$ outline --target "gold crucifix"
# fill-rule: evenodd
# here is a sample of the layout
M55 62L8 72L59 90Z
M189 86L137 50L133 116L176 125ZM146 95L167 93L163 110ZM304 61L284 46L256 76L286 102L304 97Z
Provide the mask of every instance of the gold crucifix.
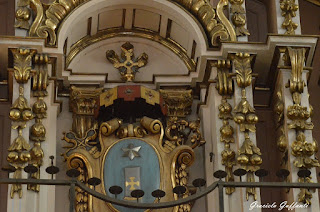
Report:
M135 185L138 186L140 186L140 182L138 181L135 182L134 179L135 181L135 177L130 177L129 180L130 178L130 182L125 181L127 182L125 182L126 186L126 187L130 186L129 190L132 191L130 190L135 190Z
M129 42L127 42L121 46L122 53L120 58L113 50L109 50L106 52L106 56L109 62L110 62L114 65L113 66L119 70L121 75L121 79L124 81L133 81L135 77L135 75L138 71L139 68L143 67L147 64L148 60L148 55L145 53L142 54L137 58L135 60L133 51L134 49L133 45Z

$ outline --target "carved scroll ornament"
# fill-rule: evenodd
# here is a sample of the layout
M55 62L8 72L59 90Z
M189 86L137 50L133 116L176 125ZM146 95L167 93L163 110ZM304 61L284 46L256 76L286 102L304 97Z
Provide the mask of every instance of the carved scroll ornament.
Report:
M35 8L35 12L36 16L30 28L29 33L30 36L37 37L46 38L50 46L55 46L57 43L57 33L61 24L68 15L80 5L90 1L91 0L57 0L53 3L49 5L45 5L39 0L30 0L31 7ZM209 36L209 41L213 46L217 46L219 42L228 41L236 41L236 34L231 24L224 14L223 10L228 4L228 0L220 0L216 9L215 10L208 1L204 0L191 1L173 0L182 6L191 13L199 20ZM27 15L24 11L23 15L19 15L18 17L23 20L27 18Z

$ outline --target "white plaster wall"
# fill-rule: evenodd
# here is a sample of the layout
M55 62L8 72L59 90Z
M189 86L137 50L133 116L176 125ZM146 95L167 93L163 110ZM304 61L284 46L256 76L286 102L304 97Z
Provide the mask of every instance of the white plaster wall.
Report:
M120 73L106 58L106 50L114 50L120 57L121 51L121 46L127 41L131 43L134 47L134 53L136 58L140 56L144 51L148 56L148 64L144 67L140 68L138 73L136 75L135 81L144 81L153 82L153 75L187 75L189 71L185 65L180 59L180 58L167 48L155 42L141 38L123 37L117 37L119 38L108 39L90 46L87 48L74 58L69 67L72 71L73 74L82 73L97 74L108 75L108 80L115 81L119 81L120 77ZM66 76L71 80L80 76L72 76L69 71L64 71L61 75Z

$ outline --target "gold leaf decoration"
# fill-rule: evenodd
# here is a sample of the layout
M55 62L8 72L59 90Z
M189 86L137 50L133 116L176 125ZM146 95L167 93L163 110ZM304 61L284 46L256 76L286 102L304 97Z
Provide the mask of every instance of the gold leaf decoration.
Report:
M240 127L240 131L244 132L247 131L255 132L256 130L255 124L258 122L258 118L256 114L255 115L255 110L250 104L246 98L245 94L245 90L243 88L242 92L242 96L241 100L238 105L234 108L235 115L234 116L234 120Z
M230 4L231 2L231 7L230 11L232 14L232 19L231 17L232 22L235 27L236 35L239 36L243 36L250 35L250 34L247 28L246 30L245 24L246 26L246 12L243 6L244 0L229 0Z
M26 163L30 161L32 156L30 152L30 146L23 136L23 129L26 128L26 123L35 117L32 112L27 100L24 95L24 86L23 84L27 83L30 77L31 69L31 65L32 57L35 52L35 50L28 49L24 48L18 48L16 49L10 49L13 55L14 71L14 76L17 83L19 83L19 96L14 102L9 113L9 118L13 121L12 128L17 129L18 133L18 137L14 140L8 149L8 153L7 160L16 170L13 175L13 179L21 179L22 175L21 171L26 165ZM15 193L18 193L20 198L22 197L22 184L12 184L10 194L11 198L13 198Z
M29 0L19 0L17 4L18 7L16 11L15 16L16 20L15 25L16 28L24 29L28 30L30 27L29 21L31 17L31 11L29 7L28 9L29 4Z
M214 9L210 3L205 0L188 1L174 0L177 3L193 14L201 23L208 35L210 43L214 46L217 46L220 42L227 41L236 41L236 34L231 24L224 14L224 9L228 4L228 0L220 0L216 9ZM37 37L46 38L50 46L55 46L57 43L57 34L59 27L66 17L80 5L90 1L91 0L56 0L53 4L47 5L41 3L41 0L30 0L31 7L35 8L36 16L30 28L29 33L30 36Z
M284 20L282 24L282 28L286 29L285 35L286 34L292 35L295 34L295 30L297 29L298 25L297 23L294 23L293 18L294 17L296 16L296 12L299 8L299 7L296 3L295 4L296 0L280 0L280 7L282 11L282 15L284 18Z
M30 77L31 67L31 63L32 57L35 53L35 51L33 50L23 48L20 48L16 49L11 49L14 59L14 76L16 80L19 84L28 82L28 81Z
M147 65L148 61L148 56L146 53L142 53L138 58L134 58L134 46L129 42L127 42L121 46L122 53L120 58L113 50L109 50L106 52L106 56L109 62L112 63L115 68L118 69L121 75L121 79L124 81L129 82L133 81L135 79L135 75L141 67L143 67Z
M236 74L237 72L236 79L237 84L240 88L244 88L250 85L251 85L252 79L252 72L251 65L252 57L250 54L246 53L237 53L233 61L233 64L235 68Z
M262 162L261 153L259 148L251 141L248 133L245 133L245 139L242 145L238 151L238 154L237 161L242 167L244 169L248 172L247 175L247 182L254 182L254 175L253 173L259 169ZM246 197L247 201L249 199L249 195L253 195L255 201L257 197L256 191L254 187L249 187L247 188L246 189Z

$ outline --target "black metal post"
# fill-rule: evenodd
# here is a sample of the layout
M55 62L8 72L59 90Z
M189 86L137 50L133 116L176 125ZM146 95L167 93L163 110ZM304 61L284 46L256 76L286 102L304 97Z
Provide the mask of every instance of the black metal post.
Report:
M70 199L70 203L69 210L70 212L74 212L75 208L75 189L76 181L74 180L72 180L69 191Z
M224 198L223 189L223 185L219 183L218 184L219 200L219 212L224 212Z

